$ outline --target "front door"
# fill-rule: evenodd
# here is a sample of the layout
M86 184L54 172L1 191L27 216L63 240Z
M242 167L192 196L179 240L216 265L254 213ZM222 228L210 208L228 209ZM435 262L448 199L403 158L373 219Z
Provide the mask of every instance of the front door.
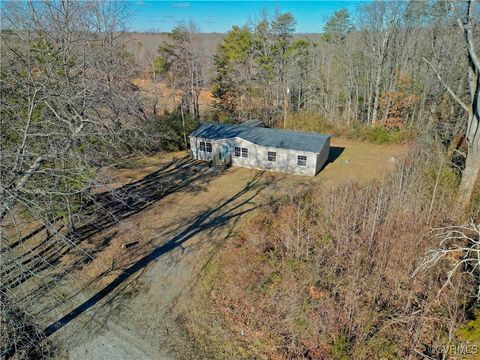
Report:
M223 144L222 147L220 154L220 159L224 159L228 156L229 150L229 148L227 144Z

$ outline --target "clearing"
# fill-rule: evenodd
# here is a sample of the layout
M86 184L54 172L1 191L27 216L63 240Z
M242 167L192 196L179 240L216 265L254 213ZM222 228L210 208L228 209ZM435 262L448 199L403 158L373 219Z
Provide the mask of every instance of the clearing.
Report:
M35 314L42 316L47 333L64 346L56 357L75 359L173 359L178 344L172 309L185 296L206 263L224 241L235 233L236 226L265 201L296 189L300 190L308 186L320 186L327 189L349 181L366 182L383 177L392 170L398 158L406 152L406 147L399 145L375 145L333 138L330 163L314 178L265 172L235 167L220 173L202 163L189 160L184 153L167 154L160 157L142 159L126 168L107 169L106 173L116 181L102 200L109 212L82 226L80 233L85 235L82 245L91 258L80 266L75 277L60 277L54 290L43 291L42 304L36 305ZM44 286L41 279L33 278L18 288L28 294L34 288ZM59 268L66 268L68 260L65 256Z

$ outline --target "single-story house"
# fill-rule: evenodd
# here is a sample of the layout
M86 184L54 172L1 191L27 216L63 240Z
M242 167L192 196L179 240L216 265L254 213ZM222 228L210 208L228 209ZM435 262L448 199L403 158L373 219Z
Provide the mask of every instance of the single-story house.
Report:
M331 136L305 132L289 131L278 129L266 128L261 121L251 120L239 125L231 125L215 123L204 123L189 135L192 158L201 160L217 162L222 161L227 161L233 165L244 167L313 176L319 172L328 159Z

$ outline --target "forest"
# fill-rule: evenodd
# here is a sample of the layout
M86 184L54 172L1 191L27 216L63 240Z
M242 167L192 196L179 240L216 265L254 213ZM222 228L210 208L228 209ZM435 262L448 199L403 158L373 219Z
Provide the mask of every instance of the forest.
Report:
M188 135L202 122L237 124L259 118L270 128L326 133L356 143L372 144L381 153L386 146L400 146L405 150L386 177L365 183L347 182L328 188L311 183L267 196L212 253L173 312L171 328L175 328L172 358L289 359L423 359L472 358L480 351L480 59L480 3L473 1L359 1L355 13L343 8L331 13L319 34L299 34L294 13L259 9L245 24L236 24L226 33L204 33L194 21L183 21L167 33L141 33L128 30L129 2L114 1L2 2L0 136L1 342L2 359L63 359L61 344L51 335L66 324L55 322L57 302L67 302L56 293L86 278L86 269L97 266L91 285L96 292L107 283L116 284L131 276L138 260L151 250L147 263L158 248L148 244L123 258L108 253L110 238L101 242L98 236L111 229L128 229L129 217L142 217L151 206L182 187L195 185L196 177L180 166L156 183L157 172L120 186L116 170L133 169L139 162L188 151ZM122 254L142 240L121 238ZM110 295L108 290L93 298L95 304ZM162 215L170 212L169 204L162 206Z

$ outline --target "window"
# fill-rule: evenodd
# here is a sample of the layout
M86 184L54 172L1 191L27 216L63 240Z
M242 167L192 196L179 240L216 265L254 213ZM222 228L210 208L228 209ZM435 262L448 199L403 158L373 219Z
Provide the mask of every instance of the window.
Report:
M298 155L297 160L297 165L302 166L306 166L307 162L307 156L299 155Z
M271 162L276 162L276 152L272 152L268 151L268 161Z
M206 151L211 153L212 151L212 143L206 143Z
M235 147L234 149L234 153L235 157L240 157L241 155L241 148L239 147Z
M246 148L241 148L241 151L242 157L247 158L248 158L248 149Z
M205 151L205 142L201 141L200 142L200 151Z

